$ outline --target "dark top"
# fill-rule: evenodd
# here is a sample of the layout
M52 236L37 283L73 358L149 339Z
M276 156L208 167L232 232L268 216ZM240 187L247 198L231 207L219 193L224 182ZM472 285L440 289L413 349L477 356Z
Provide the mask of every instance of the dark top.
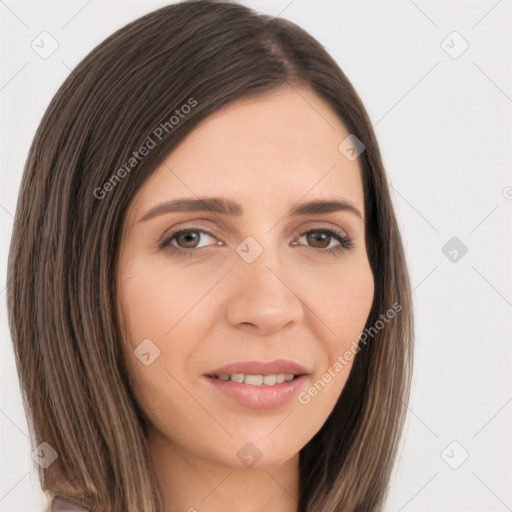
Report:
M54 495L48 507L44 512L93 512L93 508L89 508L65 496L61 495Z

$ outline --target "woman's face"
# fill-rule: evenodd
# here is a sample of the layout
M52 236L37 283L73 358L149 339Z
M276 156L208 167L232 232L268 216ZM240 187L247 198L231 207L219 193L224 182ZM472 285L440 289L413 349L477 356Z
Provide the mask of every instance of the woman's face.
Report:
M253 99L234 102L207 119L170 154L138 192L126 216L117 272L119 315L126 334L123 348L135 395L149 423L148 436L183 454L230 467L273 466L294 457L324 424L340 395L353 363L347 351L354 353L358 336L364 328L373 300L374 284L365 246L363 189L358 161L346 158L338 146L350 135L325 101L308 89L284 89ZM300 206L317 201L343 201L353 208L310 207L293 214ZM200 198L217 198L210 210L185 205Z

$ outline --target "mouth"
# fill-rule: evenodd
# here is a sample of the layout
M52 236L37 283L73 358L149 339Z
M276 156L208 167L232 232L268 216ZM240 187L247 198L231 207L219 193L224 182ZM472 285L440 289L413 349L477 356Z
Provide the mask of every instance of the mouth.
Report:
M300 377L305 374L288 374L283 373L275 374L247 374L235 372L231 374L221 374L217 375L213 374L207 375L209 378L216 379L223 381L228 381L255 386L274 386L282 383L291 381Z
M226 364L211 371L207 376L224 380L231 380L235 382L244 382L248 384L256 383L261 384L260 377L267 380L268 385L276 384L273 381L275 376L276 383L279 377L279 382L291 380L297 376L305 375L311 373L305 366L292 360L286 359L276 359L268 362L264 361L243 361ZM245 377L249 377L247 382L245 382Z
M234 363L223 366L203 376L215 392L211 399L218 400L220 395L227 397L230 401L251 409L268 409L280 407L290 402L305 385L311 372L304 366L289 360L280 359L269 362L253 361Z

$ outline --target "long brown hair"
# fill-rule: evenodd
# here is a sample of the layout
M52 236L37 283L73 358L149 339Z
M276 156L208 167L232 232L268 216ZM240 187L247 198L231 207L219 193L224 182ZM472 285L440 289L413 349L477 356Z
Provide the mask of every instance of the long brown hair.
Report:
M364 190L367 251L375 282L374 301L366 325L374 330L371 340L362 341L342 394L322 428L300 452L299 512L365 512L382 510L403 427L411 379L413 356L413 314L406 262L377 141L366 110L348 79L320 44L306 32L287 20L265 16L234 2L202 0L172 4L148 14L123 27L95 48L71 73L52 100L38 128L27 159L19 195L9 258L8 283L8 311L20 385L34 448L46 441L59 455L46 469L36 466L42 489L48 496L63 494L107 512L162 512L159 493L145 443L145 420L131 391L121 352L122 330L117 318L115 268L124 214L137 191L164 158L205 118L236 99L264 94L286 85L306 85L327 101L347 129L363 143L366 149L358 156ZM162 138L141 159L133 157L159 126ZM390 321L382 322L381 315L398 304L400 310ZM177 116L176 109L194 103L185 115Z

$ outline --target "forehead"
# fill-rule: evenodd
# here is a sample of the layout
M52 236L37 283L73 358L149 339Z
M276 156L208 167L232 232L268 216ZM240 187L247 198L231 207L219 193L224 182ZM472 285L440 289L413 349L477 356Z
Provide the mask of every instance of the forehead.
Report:
M363 211L363 193L358 160L350 161L339 151L338 146L349 134L339 118L324 100L307 88L285 88L254 98L238 100L221 109L200 123L154 172L139 192L135 207L139 211L172 198L212 195L232 197L245 204L261 208L292 203L301 199L308 200L340 195L349 199Z

